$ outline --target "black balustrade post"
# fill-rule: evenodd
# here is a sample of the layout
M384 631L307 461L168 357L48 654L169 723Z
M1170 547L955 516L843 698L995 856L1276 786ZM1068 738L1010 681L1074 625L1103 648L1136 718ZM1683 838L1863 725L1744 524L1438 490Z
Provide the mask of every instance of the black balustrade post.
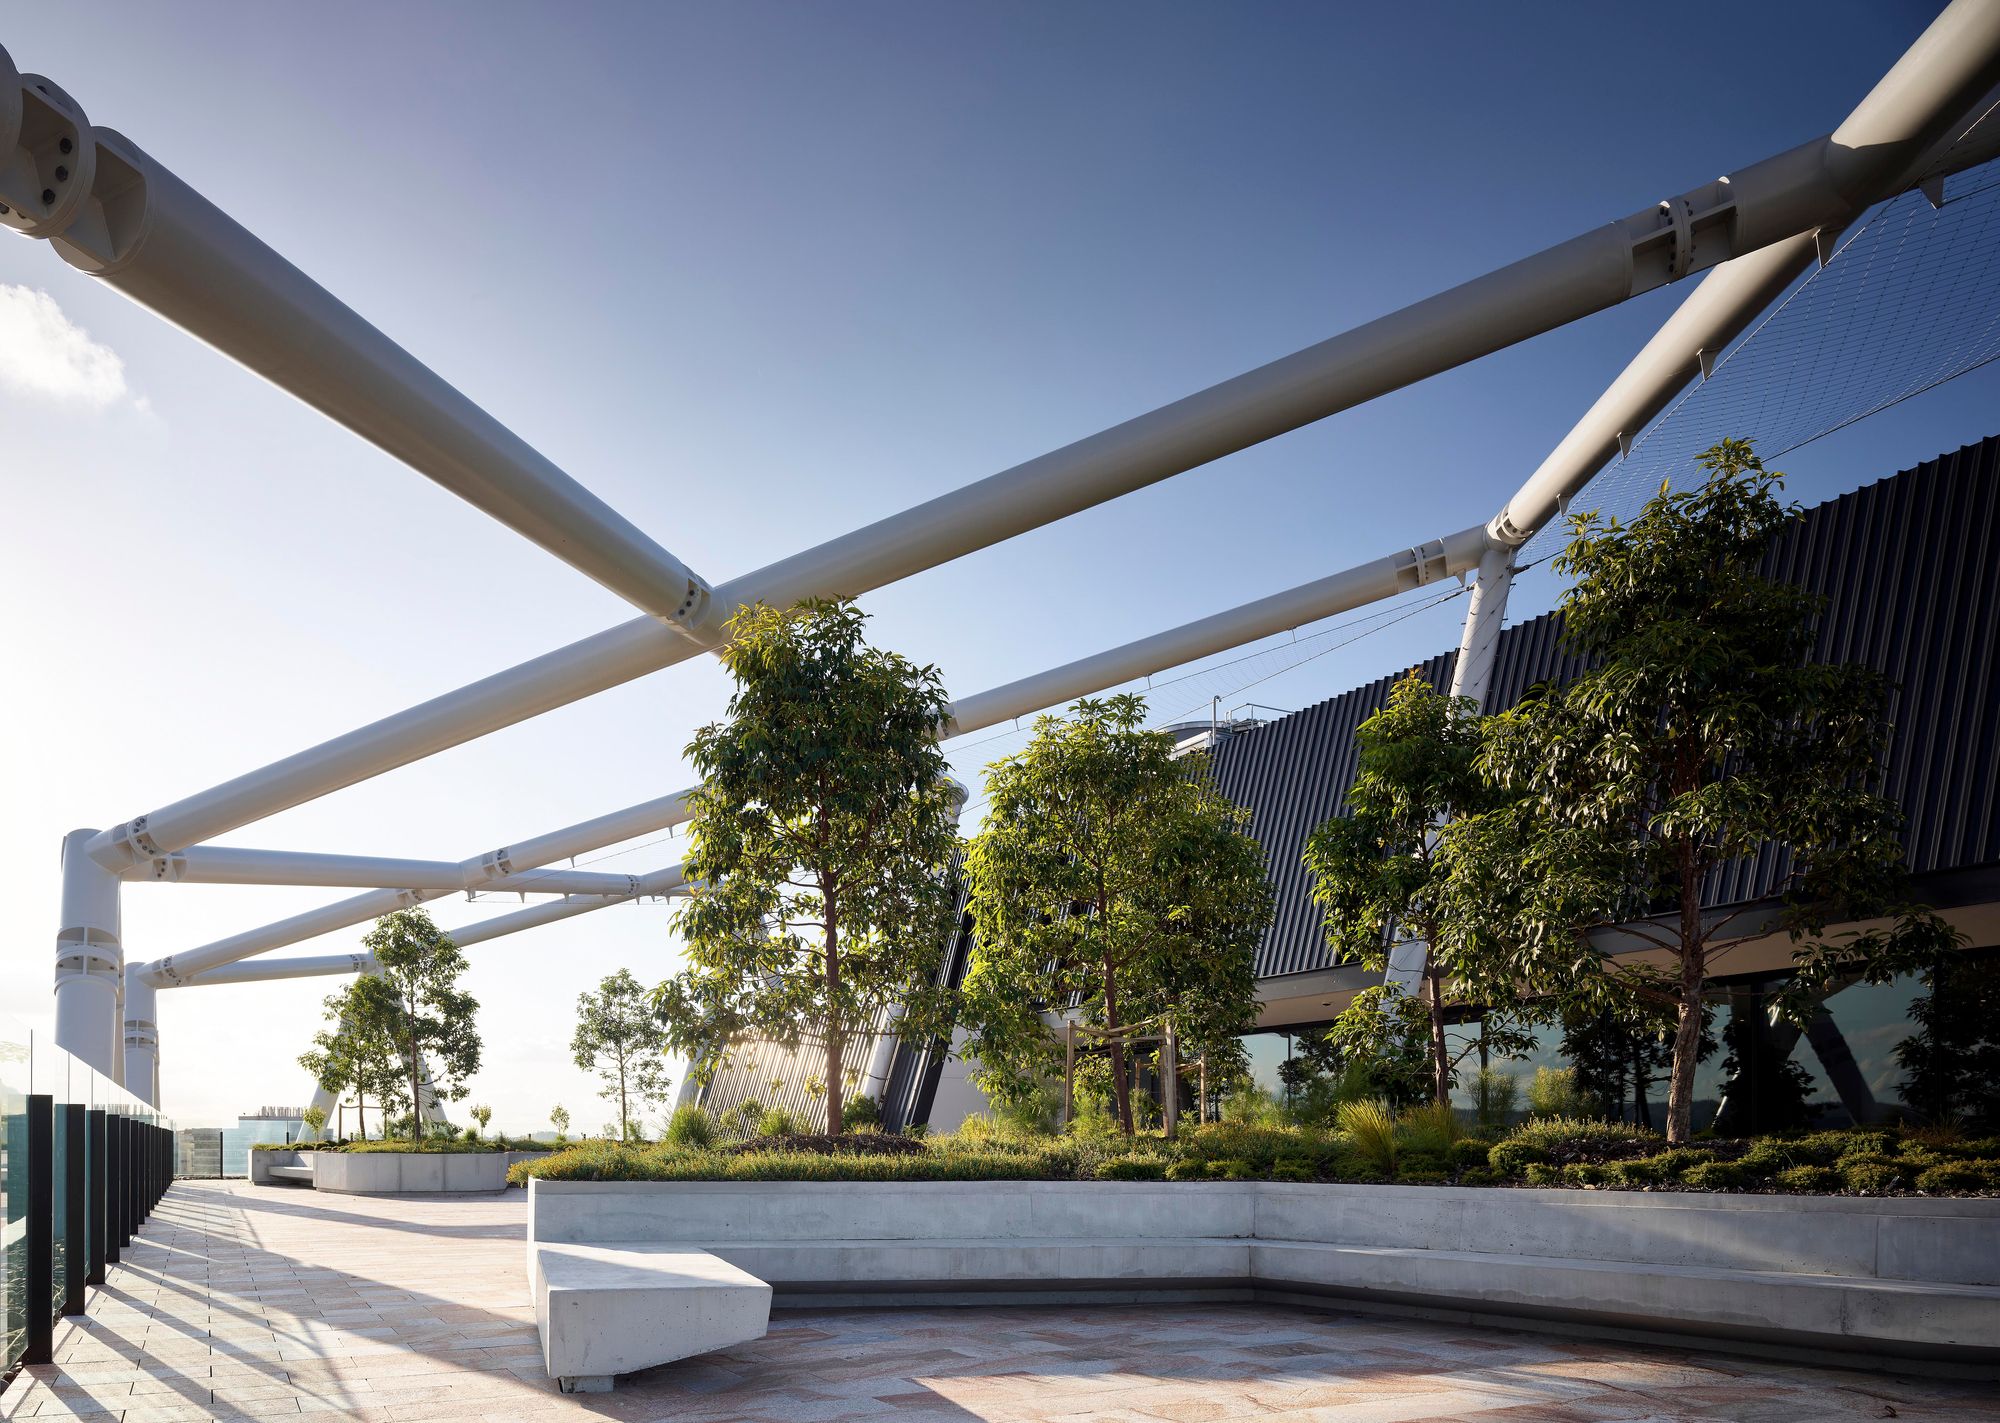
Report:
M106 1148L104 1257L107 1263L117 1263L124 1240L123 1219L124 1147L123 1117L115 1113L106 1113Z
M88 1283L98 1285L104 1284L108 1244L108 1178L106 1113L101 1109L89 1109L89 1136L87 1198L89 1249Z
M87 1205L89 1124L87 1107L74 1103L62 1106L65 1170L63 1189L65 1234L63 1297L62 1314L81 1314L85 1311L87 1280L90 1272L89 1217Z
M53 1329L55 1312L53 1255L54 1245L54 1176L53 1097L47 1094L30 1094L26 1100L27 1185L25 1298L26 1310L26 1338L22 1361L28 1364L47 1364L53 1361Z

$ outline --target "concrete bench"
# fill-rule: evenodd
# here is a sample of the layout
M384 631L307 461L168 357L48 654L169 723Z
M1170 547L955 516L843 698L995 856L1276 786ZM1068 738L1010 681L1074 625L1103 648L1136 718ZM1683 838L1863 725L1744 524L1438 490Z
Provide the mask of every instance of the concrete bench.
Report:
M266 1173L270 1179L302 1182L310 1186L314 1180L314 1172L310 1165L301 1164L297 1165L281 1165L269 1167Z
M767 1330L772 1298L770 1285L706 1251L686 1246L638 1242L591 1245L529 1244L528 1273L546 1370L564 1392L609 1391L615 1376L763 1337Z

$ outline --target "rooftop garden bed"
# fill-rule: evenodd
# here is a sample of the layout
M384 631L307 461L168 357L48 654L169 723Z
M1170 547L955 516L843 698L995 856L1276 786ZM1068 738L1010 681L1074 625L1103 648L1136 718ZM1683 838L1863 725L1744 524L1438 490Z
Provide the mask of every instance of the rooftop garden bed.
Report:
M1192 1128L1170 1143L1157 1134L1075 1133L1058 1136L975 1122L955 1134L918 1138L859 1131L839 1137L779 1135L716 1145L580 1143L512 1168L509 1181L830 1181L1091 1180L1172 1181L1251 1180L1304 1182L1868 1195L2000 1195L2000 1139L1962 1139L1945 1132L1845 1130L1740 1139L1714 1138L1673 1150L1656 1134L1622 1124L1558 1119L1530 1122L1496 1142L1460 1135L1435 1111L1417 1110L1395 1120L1385 1112L1345 1112L1340 1128L1278 1127L1223 1123Z
M556 1144L527 1138L496 1137L472 1139L455 1137L436 1137L414 1142L407 1139L338 1140L334 1141L277 1143L263 1142L253 1144L252 1149L258 1151L341 1152L356 1153L435 1153L552 1152L564 1149Z

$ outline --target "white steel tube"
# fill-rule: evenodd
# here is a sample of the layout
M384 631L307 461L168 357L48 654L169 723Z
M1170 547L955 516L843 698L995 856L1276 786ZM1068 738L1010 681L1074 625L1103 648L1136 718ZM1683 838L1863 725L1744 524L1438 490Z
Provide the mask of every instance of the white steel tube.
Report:
M124 961L121 939L121 888L119 878L87 853L96 830L81 829L70 832L63 841L61 909L55 956L55 1039L57 1046L88 1063L94 1069L116 1079L122 1033L119 1003Z
M1469 698L1482 709L1486 702L1513 575L1511 564L1512 548L1490 545L1481 556L1471 590L1449 695Z
M456 945L468 947L517 932L641 898L672 895L686 891L683 867L676 865L638 877L638 893L612 896L580 895L540 904L446 931ZM187 977L177 986L202 986L370 971L375 966L372 954L352 953L228 963Z
M481 874L485 861L458 862L281 851L222 846L197 846L136 866L127 878L156 882L215 883L420 889L433 894L472 890L559 894L615 894L629 892L631 876L566 870L530 869L496 877Z
M54 106L75 128L61 162L12 140L0 154L0 195L25 235L53 238L62 258L248 367L668 624L681 627L701 612L706 587L686 566L592 493L117 131L93 127L67 93L26 90L17 82L9 99ZM0 54L0 79L13 68Z
M155 987L143 972L143 965L131 964L125 970L123 1020L124 1052L124 1087L153 1106L159 1106L158 1087L159 1041Z
M1834 135L1799 147L1054 452L718 587L691 625L711 645L737 607L760 601L783 606L804 596L857 595L1240 450L1772 242L1850 217L1872 172L1903 168L2000 75L2000 9L1983 0L1956 0ZM620 626L141 817L99 838L91 852L116 867L194 843L693 655L693 646L653 623Z

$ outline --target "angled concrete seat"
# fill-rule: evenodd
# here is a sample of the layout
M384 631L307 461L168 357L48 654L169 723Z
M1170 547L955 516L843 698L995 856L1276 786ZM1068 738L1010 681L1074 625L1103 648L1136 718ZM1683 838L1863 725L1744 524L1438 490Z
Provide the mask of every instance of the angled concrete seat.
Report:
M772 1292L768 1284L706 1251L687 1246L637 1242L626 1244L530 1244L528 1270L546 1369L565 1392L609 1391L615 1376L762 1337L767 1332Z

